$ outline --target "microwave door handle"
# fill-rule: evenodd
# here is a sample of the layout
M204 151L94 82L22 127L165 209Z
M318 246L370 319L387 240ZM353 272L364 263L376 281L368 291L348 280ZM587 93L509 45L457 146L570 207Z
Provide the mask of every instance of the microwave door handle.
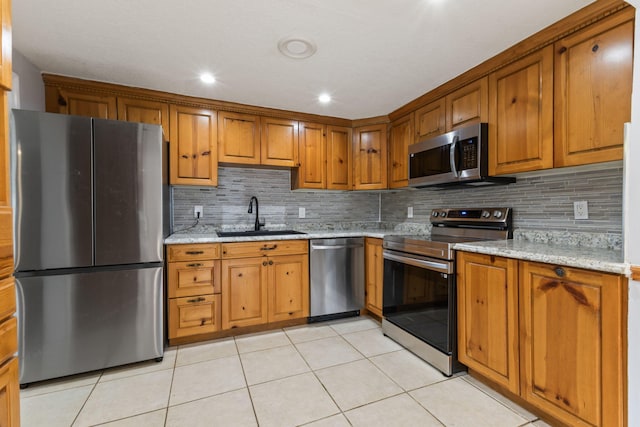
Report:
M451 170L455 177L459 177L458 172L456 166L456 160L455 162L457 144L459 139L459 138L458 134L454 135L453 140L450 147L450 162Z

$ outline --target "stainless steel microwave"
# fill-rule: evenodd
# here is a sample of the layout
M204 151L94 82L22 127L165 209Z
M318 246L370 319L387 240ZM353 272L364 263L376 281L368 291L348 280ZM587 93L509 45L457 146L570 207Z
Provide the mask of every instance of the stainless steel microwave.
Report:
M507 177L488 177L488 148L487 144L488 132L488 123L481 123L459 129L413 144L409 146L409 186L416 187L439 186L443 187L459 185L477 186L515 182L515 178Z

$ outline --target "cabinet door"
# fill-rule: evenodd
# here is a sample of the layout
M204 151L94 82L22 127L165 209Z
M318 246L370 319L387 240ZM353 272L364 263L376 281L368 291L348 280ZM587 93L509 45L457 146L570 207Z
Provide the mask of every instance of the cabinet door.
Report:
M489 75L489 94L490 98L489 119L489 175L495 175L544 169L553 167L553 47L549 46Z
M366 126L354 129L354 190L387 189L387 124L381 124L379 125Z
M555 44L555 166L566 166L586 164L623 159L623 125L630 120L633 58L634 10L628 10L591 26L560 41Z
M262 126L261 135L261 164L265 165L291 167L299 166L298 143L298 121L269 118L262 117L260 121Z
M260 120L258 116L220 111L218 114L218 144L219 161L224 162L240 164L260 164Z
M49 105L46 111L66 114L93 117L107 119L117 119L116 96L94 94L92 93L74 92L64 89L57 89L57 109L52 109Z
M447 131L477 123L488 121L488 82L487 77L484 77L453 92L446 96L446 127Z
M118 97L117 101L118 119L126 121L162 125L165 140L170 137L169 130L169 107L167 103L123 97Z
M367 309L378 316L382 316L382 309L383 303L382 299L383 291L382 287L383 279L383 266L384 268L382 253L382 239L372 238L366 238L365 243L365 279L366 283L365 290L365 301Z
M268 317L267 282L268 278L267 273L268 257L254 258L222 260L222 329L268 323Z
M269 296L268 321L272 322L307 317L309 314L309 290L308 255L293 255L289 256L269 257L268 264L268 292Z
M218 177L217 152L217 129L216 112L209 110L172 105L170 106L171 121L170 156L170 166L171 184L178 184L212 186L216 186Z
M15 427L20 426L20 407L19 398L20 392L18 382L18 359L14 357L0 368L0 426Z
M399 188L408 186L408 146L414 142L413 136L414 118L411 114L395 121L391 125L391 129L389 143L389 172L388 182L389 188Z
M619 276L591 271L520 261L520 304L522 339L523 387L521 393L525 399L568 425L623 426L624 376L626 290L626 280Z
M458 252L457 258L458 356L462 363L486 377L503 386L514 393L519 394L519 353L518 330L518 289L517 264L516 260L487 255Z
M12 32L11 7L11 0L2 0L0 4L0 24L2 28L2 33L0 36L0 85L7 90L10 90L12 85L12 47L11 36Z
M352 190L352 130L351 128L335 126L328 126L326 142L327 146L326 156L327 160L327 189L344 190Z
M445 117L445 113L446 109L445 104L445 99L444 97L440 99L422 107L415 112L415 124L416 132L414 142L416 142L445 133L446 126Z
M169 338L171 339L200 334L215 332L221 329L221 319L220 295L199 295L183 298L173 298L169 300Z
M300 165L298 169L293 171L294 181L292 184L294 188L320 189L326 188L326 126L319 124L299 122L299 151Z

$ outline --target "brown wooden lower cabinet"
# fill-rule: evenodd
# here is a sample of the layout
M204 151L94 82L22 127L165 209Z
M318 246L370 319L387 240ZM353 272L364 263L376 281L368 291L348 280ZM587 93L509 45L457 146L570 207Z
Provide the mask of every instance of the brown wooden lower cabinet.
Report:
M214 295L202 295L180 298L172 298L169 302L169 338L177 338L192 335L215 332L221 329L221 309L220 304L221 298L219 294Z
M625 426L626 330L626 278L618 275L561 266L460 252L458 259L458 340L460 360L476 373L495 385L518 395L542 413L567 425L578 426Z
M382 317L382 298L383 270L382 243L382 239L374 238L365 238L365 306L367 310L376 315Z
M20 426L20 421L19 410L20 406L19 401L19 394L18 359L14 357L7 363L0 367L0 426Z

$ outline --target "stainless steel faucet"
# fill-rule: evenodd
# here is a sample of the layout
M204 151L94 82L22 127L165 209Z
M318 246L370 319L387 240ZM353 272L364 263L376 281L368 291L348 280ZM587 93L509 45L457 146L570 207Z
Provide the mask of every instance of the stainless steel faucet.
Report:
M256 210L255 215L255 222L254 229L255 231L259 231L261 227L265 225L265 222L260 223L259 218L259 206L257 197L253 196L252 196L250 200L249 208L248 209L248 213L253 213L253 202L255 201Z

